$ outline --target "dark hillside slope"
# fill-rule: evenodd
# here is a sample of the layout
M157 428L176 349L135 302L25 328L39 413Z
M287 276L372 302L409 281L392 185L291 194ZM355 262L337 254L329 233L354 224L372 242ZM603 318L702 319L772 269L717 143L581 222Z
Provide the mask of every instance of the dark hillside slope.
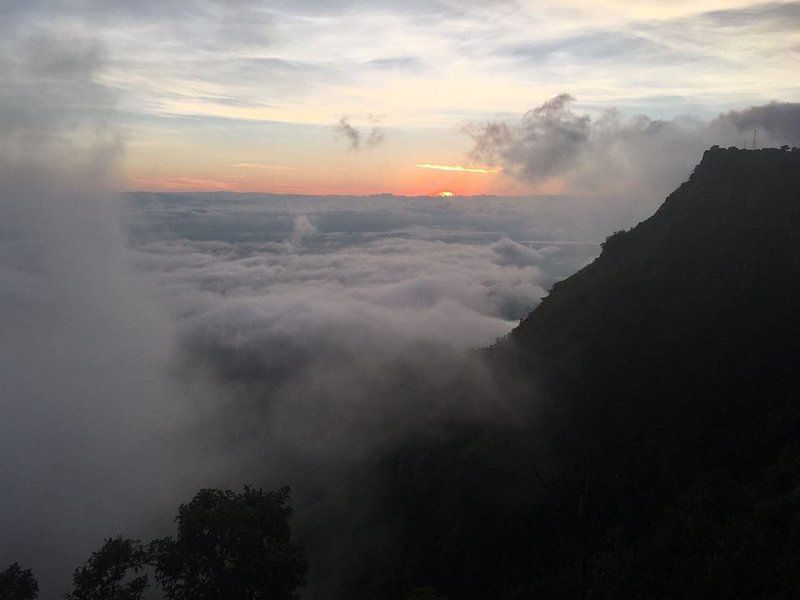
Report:
M800 330L800 153L774 149L755 151L715 148L708 150L688 181L671 194L655 215L632 230L609 237L597 261L554 287L549 297L488 354L498 368L519 371L538 382L546 397L535 429L547 456L538 459L560 465L552 472L567 529L574 532L585 594L595 597L796 597L800 592Z
M411 433L390 446L327 506L319 522L346 524L330 534L340 543L339 574L347 598L405 598L415 587L432 586L453 599L510 598L800 598L800 271L800 152L771 149L757 151L711 148L691 175L652 217L628 232L611 235L597 260L560 284L508 337L484 352L516 417L509 422L464 423L452 418L437 429Z
M549 297L518 326L496 352L525 373L541 376L561 425L581 439L579 445L594 454L593 440L602 445L661 440L677 446L675 452L684 453L686 443L698 443L709 450L715 441L730 443L726 435L790 401L797 390L800 338L800 153L773 149L757 151L714 149L707 151L689 180L670 195L655 215L629 232L618 233L607 239L600 258L580 272L555 286Z

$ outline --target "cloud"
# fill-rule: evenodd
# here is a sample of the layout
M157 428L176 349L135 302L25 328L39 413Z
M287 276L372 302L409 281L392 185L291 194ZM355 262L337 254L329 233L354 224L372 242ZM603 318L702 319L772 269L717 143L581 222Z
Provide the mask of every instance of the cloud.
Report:
M497 256L495 262L504 266L511 265L519 267L531 266L543 263L545 255L531 248L520 244L507 237L503 237L498 241L491 245L490 248Z
M251 480L292 483L301 504L408 419L421 423L447 409L447 403L435 397L432 390L452 379L480 380L478 364L469 368L465 348L483 345L502 335L542 296L554 277L541 267L546 258L506 238L489 246L387 235L338 245L336 235L321 235L304 214L294 218L291 231L283 242L255 243L192 242L181 240L152 242L141 248L140 263L161 280L164 302L171 306L181 330L182 371L189 380L197 373L212 373L224 399L209 424L207 438ZM476 382L478 389L489 390L489 382Z
M774 31L782 30L795 31L800 27L800 2L768 2L752 6L731 8L706 12L701 15L702 19L718 27L751 28L767 29Z
M413 56L398 56L400 57L382 58L378 58L368 61L366 64L371 67L382 70L417 73L425 69L425 63L420 58Z
M501 169L489 167L473 167L457 165L441 165L426 163L416 164L416 167L426 169L448 171L474 173L489 174L501 172Z
M457 202L368 198L291 198L198 194L130 196L127 217L136 248L136 270L118 225L119 214L112 198L114 171L123 142L115 123L115 92L102 83L105 48L94 39L53 37L16 41L10 30L1 43L4 85L0 91L0 198L3 220L0 260L0 316L6 325L0 343L2 377L0 447L4 460L0 473L0 560L33 566L48 597L63 592L70 572L107 536L117 532L144 537L163 534L176 506L198 487L293 483L306 501L405 420L433 418L442 410L469 412L468 404L487 406L493 387L483 370L463 352L505 333L545 292L552 282L583 264L624 215L581 199L461 199ZM439 401L441 388L479 390Z
M575 100L570 94L560 94L525 114L520 124L513 128L502 122L485 124L468 130L472 133L475 144L473 155L477 158L486 158L490 164L498 163L512 166L504 168L514 176L535 181L552 176L575 164L579 157L579 152L590 137L591 118L585 115L577 115L568 106Z
M501 165L506 175L535 185L554 178L560 178L571 192L638 197L657 203L687 176L706 148L715 144L725 146L746 144L754 129L760 130L758 141L764 146L800 143L800 104L775 102L742 110L724 113L711 120L683 117L666 120L640 116L624 118L614 109L604 110L596 119L573 109L574 98L567 94L561 94L526 113L518 122L497 121L470 125L464 129L473 137L472 157L476 160Z
M347 117L341 117L336 126L335 127L335 131L343 136L347 139L351 150L359 150L361 142L361 133L351 125Z
M549 61L555 61L559 64L567 64L579 61L589 61L593 64L612 63L635 60L645 62L652 65L659 64L682 64L694 61L701 56L680 51L663 42L650 39L634 32L616 31L594 31L550 41L542 42L526 42L498 49L498 54L510 56L527 63L539 64Z
M730 111L722 114L709 125L713 129L724 129L730 122L738 132L747 132L757 129L761 131L762 140L777 145L800 143L800 103L772 102L765 105L752 107L742 110Z
M140 268L159 283L160 296L180 332L178 371L185 380L212 376L220 400L202 431L205 440L241 479L267 485L291 483L300 507L393 432L410 422L421 423L450 411L466 418L474 412L491 411L492 380L464 351L493 342L534 306L554 281L582 266L593 256L604 236L620 226L622 213L588 198L516 198L406 199L379 197L293 197L221 194L132 194L127 198ZM443 387L455 392L443 398Z
M343 136L347 140L350 151L359 151L363 148L371 148L383 142L385 138L385 134L379 127L375 126L371 127L365 138L361 131L352 126L348 117L342 116L334 128L337 134ZM369 121L374 122L372 116Z
M173 506L196 486L202 453L185 438L196 410L202 412L201 393L195 406L166 371L175 338L173 324L152 297L149 282L132 268L114 203L113 181L123 139L115 124L115 94L98 80L107 54L100 40L67 30L42 28L20 32L16 19L0 22L0 72L4 83L0 91L0 211L3 221L0 242L0 380L0 454L3 458L0 468L0 566L16 561L34 569L45 598L64 593L70 572L107 536L119 531L131 535L148 534L153 521L167 522ZM181 451L182 446L198 452L195 459ZM213 461L202 468L214 471Z
M385 134L380 128L376 127L372 127L366 140L366 147L373 147L381 143L385 140Z
M290 247L295 248L301 247L304 239L317 233L317 229L313 225L305 214L295 216L292 234L289 240Z
M666 7L650 1L634 5L571 3L569 7L539 6L533 12L522 2L414 2L400 6L385 2L220 2L213 0L118 2L32 2L3 1L3 17L19 19L21 32L38 23L79 23L105 40L114 68L114 86L126 94L124 118L135 133L149 138L157 121L179 115L203 115L203 124L221 138L213 119L220 117L324 125L330 117L314 108L324 105L342 115L360 98L372 98L365 104L393 115L394 122L416 129L431 124L451 126L465 119L499 112L510 97L525 98L531 86L548 91L571 85L583 100L624 103L630 97L681 95L702 108L726 106L744 99L790 97L796 60L795 17L797 2L742 5L733 1L713 3L723 9L704 13L689 3ZM687 62L692 62L692 86L679 85ZM162 121L160 134L168 136L174 132ZM531 41L531 26L537 30L536 40Z
M303 95L323 88L326 103L350 107L353 80L386 85L391 77L429 76L431 105L410 108L409 123L419 124L421 114L485 114L500 102L492 95L461 96L459 107L443 106L476 80L438 77L475 53L468 74L486 81L485 90L522 90L517 64L510 79L494 79L497 44L533 61L567 55L588 65L588 90L607 77L594 68L635 54L660 67L672 30L639 24L618 42L601 32L535 44L523 43L531 22L476 3L414 3L414 10L382 1L378 11L366 11L364 3L155 2L12 2L0 3L0 210L3 219L0 252L1 381L0 561L19 560L37 571L47 598L60 593L70 572L108 534L161 535L177 504L200 486L297 483L298 501L309 498L394 427L431 417L459 401L490 404L492 381L463 352L506 332L558 280L589 261L605 235L647 216L646 203L584 198L417 200L370 198L241 197L229 195L133 195L128 225L135 233L137 271L121 233L112 194L124 137L116 121L125 115L136 128L169 115L169 136L180 112L193 135L235 131L266 138L251 122L197 117L211 106L280 109L281 102L297 107ZM730 112L711 120L626 118L614 111L584 116L564 94L514 121L474 125L476 152L526 183L561 177L578 193L661 196L683 178L706 145L741 143L757 126L762 144L797 140L797 104L783 103ZM793 9L774 7L757 15L711 14L698 22L731 26L755 17L758 31L791 27ZM352 150L367 150L385 139L378 120L368 116L361 127L342 117L336 132ZM736 56L729 66L737 86L755 73ZM438 400L462 379L479 393ZM175 186L221 184L192 177L172 179ZM630 74L621 80L622 95L640 86ZM239 168L280 168L250 161ZM705 39L691 32L689 51ZM384 111L408 103L394 96ZM401 54L412 46L426 61ZM375 28L388 33L376 47ZM715 39L716 52L731 47Z
M298 170L300 167L295 167L279 165L275 165L255 163L243 163L239 163L231 165L231 166L239 168L262 169L265 170Z

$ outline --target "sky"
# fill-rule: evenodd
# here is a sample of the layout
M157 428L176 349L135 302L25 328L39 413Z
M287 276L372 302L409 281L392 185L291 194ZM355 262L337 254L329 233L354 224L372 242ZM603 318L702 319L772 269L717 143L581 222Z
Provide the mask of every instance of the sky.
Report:
M119 173L126 190L219 190L314 194L521 194L577 191L558 174L532 181L504 173L504 164L489 164L474 152L471 131L487 122L518 122L526 112L563 93L574 97L573 111L596 119L614 108L624 120L644 113L652 119L711 118L720 113L773 101L800 101L800 3L717 0L659 2L606 0L546 2L527 0L466 1L248 0L31 1L9 0L0 7L0 16L15 24L14 38L59 38L84 61L100 63L95 82L116 100L113 109L126 146ZM77 113L96 109L89 103L74 107Z
M0 2L0 405L0 568L14 560L35 569L46 598L65 592L70 574L109 534L144 538L168 534L175 508L200 488L292 484L300 507L398 425L458 406L463 412L503 410L489 378L465 349L484 346L511 330L555 284L593 259L606 235L646 219L713 145L769 145L800 145L800 3L721 2L427 2L140 0L7 0ZM439 398L454 385L470 392Z

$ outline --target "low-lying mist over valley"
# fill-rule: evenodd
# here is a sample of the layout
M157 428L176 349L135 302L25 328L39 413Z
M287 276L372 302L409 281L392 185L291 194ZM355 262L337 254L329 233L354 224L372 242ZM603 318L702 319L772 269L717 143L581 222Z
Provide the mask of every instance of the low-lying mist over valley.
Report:
M800 3L715 0L711 3L472 1L355 2L351 1L12 2L0 5L0 600L438 600L794 598L800 595L800 375L800 286Z
M534 307L552 285L594 259L605 236L636 219L623 202L605 198L539 197L520 198L464 197L447 199L392 197L315 197L214 194L129 194L124 197L126 222L135 264L145 273L176 327L177 351L170 366L179 379L201 378L217 388L218 400L207 436L217 442L239 476L291 482L301 498L319 484L321 466L327 478L345 463L371 451L378 438L406 420L434 415L443 401L421 393L469 376L467 351L486 346L505 334Z

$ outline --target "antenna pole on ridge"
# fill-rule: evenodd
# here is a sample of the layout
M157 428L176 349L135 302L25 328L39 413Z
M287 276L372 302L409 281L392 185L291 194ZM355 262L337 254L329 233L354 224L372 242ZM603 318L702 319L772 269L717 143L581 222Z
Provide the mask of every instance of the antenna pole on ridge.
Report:
M755 131L754 132L752 145L752 149L755 149L756 142L757 128L753 130Z

